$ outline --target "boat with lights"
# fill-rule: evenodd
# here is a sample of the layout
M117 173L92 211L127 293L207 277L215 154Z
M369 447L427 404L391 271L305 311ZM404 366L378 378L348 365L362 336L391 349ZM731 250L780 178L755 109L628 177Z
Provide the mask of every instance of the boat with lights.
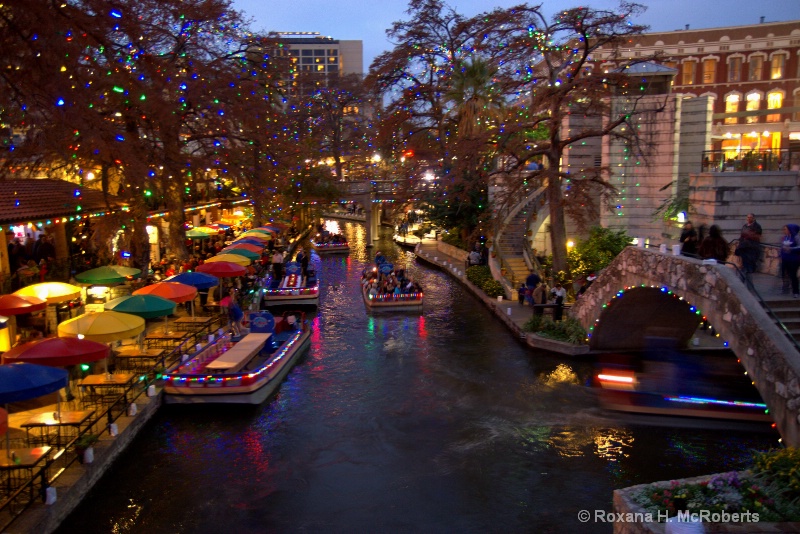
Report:
M379 256L374 267L366 270L362 273L361 286L363 300L368 311L406 311L422 313L424 302L424 295L422 289L414 281L407 279L402 271L395 272L394 266ZM397 285L401 289L387 291L385 287Z
M592 380L602 406L610 410L630 413L772 423L767 407L739 364L730 351L652 351L643 357L624 354L604 355L597 365Z
M345 240L343 236L337 235L323 237L319 235L309 241L313 249L319 254L349 253L350 251L349 243Z
M319 301L319 281L313 272L309 270L309 276L302 276L302 268L298 262L288 262L285 267L286 274L279 280L269 278L266 285L262 290L263 296L263 302L266 307L291 305L296 306L317 306Z
M239 339L226 333L214 338L194 353L189 355L179 364L165 373L164 399L167 404L224 403L233 404L261 404L273 394L299 358L309 348L311 332L302 311L287 311L277 318L267 311L251 312L249 316L250 331Z

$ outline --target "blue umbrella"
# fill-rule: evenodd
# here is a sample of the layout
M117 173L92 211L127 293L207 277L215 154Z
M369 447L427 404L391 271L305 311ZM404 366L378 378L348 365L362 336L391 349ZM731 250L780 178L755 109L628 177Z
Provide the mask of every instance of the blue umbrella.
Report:
M21 362L4 365L0 365L0 404L22 401L42 396L68 386L68 372L63 369Z
M193 286L199 290L204 289L208 289L219 285L219 279L215 276L199 272L185 272L173 276L167 279L166 281L177 282Z
M265 246L264 242L256 239L244 238L242 238L232 242L236 244L243 243L247 243L260 246L263 247Z

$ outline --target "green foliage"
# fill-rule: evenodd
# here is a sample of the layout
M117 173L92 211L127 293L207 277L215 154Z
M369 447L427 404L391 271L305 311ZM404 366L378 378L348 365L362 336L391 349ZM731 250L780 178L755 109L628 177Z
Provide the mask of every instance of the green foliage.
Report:
M757 476L788 489L796 495L794 496L800 497L800 449L794 448L787 448L761 453L755 453L754 460L753 473Z
M599 271L608 265L633 239L622 230L616 231L600 227L592 227L587 239L578 241L568 255L568 263L570 271L575 278L579 278L588 274Z
M547 317L543 315L534 315L522 327L523 331L535 333L541 336L556 340L574 344L584 344L586 340L586 332L578 320L568 317L561 321L553 321L551 317Z
M488 297L494 298L505 295L505 292L503 286L500 282L493 279L484 281L481 287Z
M90 433L86 433L77 438L74 444L75 448L79 450L85 450L90 447L99 440L99 435Z
M488 280L493 279L491 273L489 266L471 266L466 269L465 273L469 281L478 287L482 287L484 282Z
M458 183L453 184L446 189L446 200L442 199L443 191L437 190L428 192L428 203L424 206L425 218L439 228L459 229L458 234L462 229L467 236L475 229L488 207L488 190L478 178L466 176Z
M460 233L456 230L451 230L440 234L441 241L450 245L454 246L463 250L468 250L468 246L461 238Z

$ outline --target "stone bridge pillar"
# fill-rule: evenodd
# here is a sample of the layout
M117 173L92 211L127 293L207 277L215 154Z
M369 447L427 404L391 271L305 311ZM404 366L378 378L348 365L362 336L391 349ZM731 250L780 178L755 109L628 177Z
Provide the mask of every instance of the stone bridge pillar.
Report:
M378 239L378 225L375 220L379 220L380 212L379 204L374 204L372 201L373 193L367 193L361 197L361 203L364 205L366 237L366 247L372 247L374 241Z

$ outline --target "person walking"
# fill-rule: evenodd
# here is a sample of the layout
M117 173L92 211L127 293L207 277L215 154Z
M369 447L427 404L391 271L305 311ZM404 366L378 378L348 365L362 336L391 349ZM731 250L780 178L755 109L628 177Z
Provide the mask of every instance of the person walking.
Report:
M760 244L762 233L762 228L755 218L754 213L748 213L746 219L747 222L742 227L739 243L736 249L735 254L741 258L743 270L746 276L748 276L756 271L756 266L761 253Z
M283 254L278 247L272 257L272 261L273 279L277 282L278 286L282 281L283 275L283 263L284 259Z
M788 278L791 285L792 294L795 299L800 298L800 290L798 280L798 268L800 268L800 237L798 234L800 227L796 224L788 224L783 227L784 235L781 244L781 267L783 275Z

